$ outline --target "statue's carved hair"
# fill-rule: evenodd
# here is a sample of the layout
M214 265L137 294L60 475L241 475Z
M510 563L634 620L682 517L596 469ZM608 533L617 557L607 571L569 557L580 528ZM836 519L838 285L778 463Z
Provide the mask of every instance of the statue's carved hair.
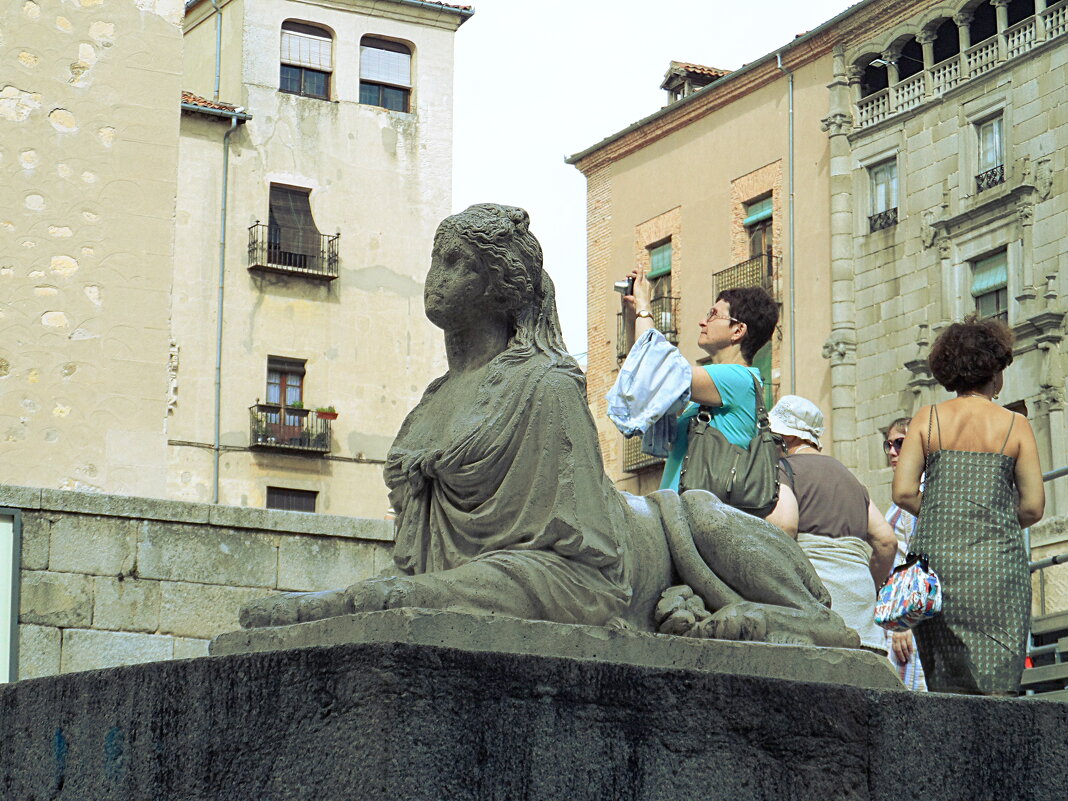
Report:
M553 282L543 268L543 251L537 239L531 232L529 214L522 208L487 203L471 205L465 210L444 220L439 229L459 236L473 248L492 278L491 291L510 314L513 328L509 349L520 355L536 350L548 355L555 362L566 360L573 363L564 346L557 314Z

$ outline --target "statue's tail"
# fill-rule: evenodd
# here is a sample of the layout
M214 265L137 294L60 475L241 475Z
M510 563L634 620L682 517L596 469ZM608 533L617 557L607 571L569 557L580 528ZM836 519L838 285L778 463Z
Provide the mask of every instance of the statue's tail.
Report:
M705 603L708 609L714 611L730 604L745 600L721 580L708 566L696 547L680 496L672 490L654 492L646 497L659 508L664 530L674 566L680 577Z

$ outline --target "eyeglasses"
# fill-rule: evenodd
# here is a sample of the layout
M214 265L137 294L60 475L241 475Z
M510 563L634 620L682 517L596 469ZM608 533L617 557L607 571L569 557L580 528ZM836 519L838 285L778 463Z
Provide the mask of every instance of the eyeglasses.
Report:
M722 314L713 306L708 312L705 319L706 322L716 319L722 319L727 320L729 323L732 322L740 323L743 322L726 314Z
M904 437L899 437L894 439L886 440L883 444L884 452L888 454L893 450L900 452L905 439Z

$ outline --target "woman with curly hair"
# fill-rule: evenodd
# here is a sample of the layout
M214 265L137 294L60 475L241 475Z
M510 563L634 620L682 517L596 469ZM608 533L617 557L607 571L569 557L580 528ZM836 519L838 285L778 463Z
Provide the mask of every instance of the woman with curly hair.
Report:
M893 482L893 500L900 508L919 517L909 550L925 554L944 583L943 613L918 625L915 630L928 687L931 691L992 695L1014 695L1018 692L1030 622L1031 589L1022 529L1042 519L1044 494L1036 441L1027 419L992 402L1003 385L1003 371L1013 360L1011 331L1000 321L971 316L948 327L934 343L928 360L933 376L957 398L918 410L905 437ZM923 489L920 483L927 462Z

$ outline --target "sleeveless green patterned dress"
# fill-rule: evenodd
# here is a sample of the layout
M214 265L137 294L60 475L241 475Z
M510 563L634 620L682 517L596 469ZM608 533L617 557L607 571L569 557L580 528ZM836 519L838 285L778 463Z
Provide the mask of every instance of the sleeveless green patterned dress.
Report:
M1028 559L1016 512L1015 459L1004 454L1004 444L1000 453L942 450L929 454L921 510L909 550L928 555L930 566L943 581L943 613L920 624L914 630L928 687L930 691L975 694L1016 694L1024 665L1030 621L1031 593Z

